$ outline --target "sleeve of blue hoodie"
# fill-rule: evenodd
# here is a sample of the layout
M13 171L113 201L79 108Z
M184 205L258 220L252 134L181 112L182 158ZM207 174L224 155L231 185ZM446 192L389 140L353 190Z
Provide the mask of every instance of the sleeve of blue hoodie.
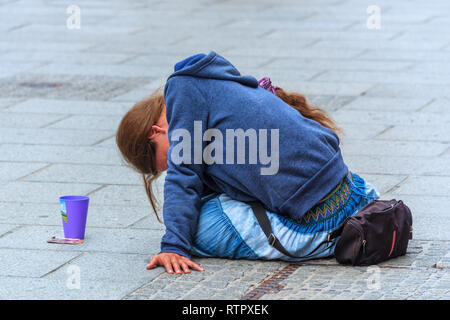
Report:
M170 144L168 158L168 168L164 186L164 199L163 214L166 231L161 243L161 252L172 252L190 258L191 244L197 228L201 205L201 198L204 188L202 180L203 164L194 164L192 160L190 164L175 164L171 159L171 154L178 141L172 142L173 133L179 129L186 130L190 133L194 133L194 122L206 119L206 106L201 92L197 90L193 77L180 76L169 79L165 87L166 118L169 124L169 136ZM194 155L194 144L191 142L191 155ZM195 106L195 108L187 108L186 105Z
M197 229L199 216L201 211L201 197L206 188L203 183L205 164L194 164L194 148L195 142L190 144L191 164L175 164L171 159L172 151L180 141L172 141L172 137L175 131L180 129L195 136L194 121L202 121L202 129L207 127L209 108L204 91L199 88L200 83L202 78L215 78L238 81L254 88L258 86L257 80L250 76L243 76L228 62L212 51L208 55L202 54L194 55L175 64L174 72L167 81L164 90L164 95L166 107L166 115L169 126L169 138L170 144L168 158L168 167L164 188L164 199L163 214L166 231L161 243L161 252L173 252L190 258L191 246ZM206 143L201 141L198 147L204 148ZM214 63L212 71L206 67ZM195 138L191 136L191 142Z

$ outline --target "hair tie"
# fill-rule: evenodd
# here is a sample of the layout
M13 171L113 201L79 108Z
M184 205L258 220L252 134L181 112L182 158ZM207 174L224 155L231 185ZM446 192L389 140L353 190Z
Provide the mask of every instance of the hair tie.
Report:
M281 88L277 86L273 86L269 77L263 77L262 79L258 80L258 85L265 89L265 90L269 91L274 94L276 94L276 90Z

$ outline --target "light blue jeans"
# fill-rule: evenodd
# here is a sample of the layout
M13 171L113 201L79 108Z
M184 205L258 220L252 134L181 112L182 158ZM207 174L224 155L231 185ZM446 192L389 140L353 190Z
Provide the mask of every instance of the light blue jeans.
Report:
M202 208L197 231L192 249L192 254L205 257L216 257L234 259L248 259L301 261L311 259L328 257L334 254L334 244L320 248L312 255L306 259L288 257L269 245L267 238L258 223L249 204L232 199L225 194L212 194L202 199ZM300 219L296 221L272 212L267 212L274 233L283 245L292 255L300 257L310 255L327 237L328 233L336 229L344 219L355 214L361 208L379 197L379 192L358 175L349 171L347 175L334 190L311 209Z

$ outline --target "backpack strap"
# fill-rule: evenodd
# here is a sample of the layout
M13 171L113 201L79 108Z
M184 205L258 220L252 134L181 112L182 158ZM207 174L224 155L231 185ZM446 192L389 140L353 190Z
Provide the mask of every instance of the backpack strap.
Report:
M285 249L279 240L274 234L270 221L267 215L266 211L260 202L254 201L249 203L260 226L267 238L270 245L276 249L280 252L289 257L299 259L297 258L304 259L311 258L317 250L325 244L329 243L333 243L332 239L329 233L328 239L319 244L312 252L307 255L303 256L295 256L293 255ZM324 251L330 248L334 244L331 244L324 249Z

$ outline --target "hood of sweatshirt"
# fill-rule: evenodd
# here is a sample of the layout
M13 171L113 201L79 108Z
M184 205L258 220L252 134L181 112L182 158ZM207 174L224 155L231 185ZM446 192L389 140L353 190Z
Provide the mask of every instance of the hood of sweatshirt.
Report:
M257 79L252 76L244 76L227 60L212 50L208 55L202 54L197 54L187 58L175 64L174 71L169 77L168 80L173 77L180 76L188 76L213 79L234 81L253 88L259 87Z

